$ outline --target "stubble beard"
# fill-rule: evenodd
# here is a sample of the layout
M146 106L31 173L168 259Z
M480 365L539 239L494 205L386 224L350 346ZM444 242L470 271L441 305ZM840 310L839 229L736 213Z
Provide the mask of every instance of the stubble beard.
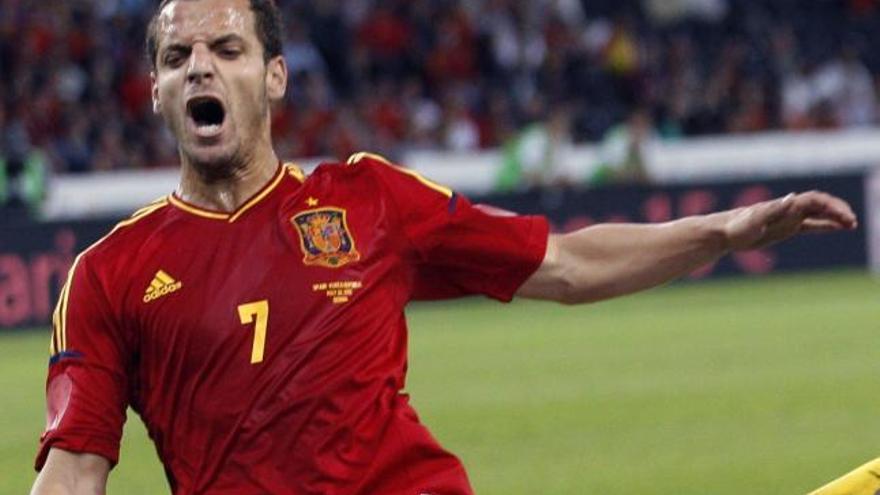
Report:
M180 150L181 154L205 183L211 183L229 180L236 176L238 172L246 168L249 158L241 143L237 142L231 150L209 156L200 156L202 153L188 153L182 146Z

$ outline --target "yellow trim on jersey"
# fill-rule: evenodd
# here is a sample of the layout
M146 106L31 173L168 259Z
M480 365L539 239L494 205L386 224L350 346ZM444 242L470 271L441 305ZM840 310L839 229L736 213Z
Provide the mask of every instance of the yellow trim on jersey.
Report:
M132 213L129 218L132 218L154 209L158 206L163 206L167 203L167 199L165 195L161 197L156 199Z
M212 219L225 220L229 219L229 214L207 211L188 205L177 198L172 194L167 197L169 202L175 206L185 211L201 217Z
M59 338L60 346L59 351L65 351L67 348L67 338L66 331L68 302L70 290L74 273L79 262L83 255L89 249L85 250L76 257L68 275L61 297L60 328Z
M118 223L113 229L130 225L136 222L142 218L168 205L167 199L163 198L160 202L155 203L151 206L145 207L138 210L129 218Z
M266 197L270 193L273 191L280 182L284 175L282 166L282 170L277 175L270 185L264 189L261 193L256 196L242 206L229 218L228 222L232 223L246 211Z
M60 326L59 316L60 310L61 298L59 294L59 298L56 304L52 316L52 336L51 336L49 349L50 351L50 356L57 354L59 345L58 340L58 330ZM65 287L62 286L62 293Z
M353 165L365 158L369 158L383 163L387 165L392 165L394 164L382 156L374 153L366 152L359 152L351 155L348 159L346 163L349 165Z
M383 157L379 155L367 152L359 152L350 156L346 163L349 165L353 165L365 158L369 158L380 162L398 171L411 176L427 187L440 193L450 198L454 195L453 191L449 188L441 185L426 178L417 172L394 164Z
M451 189L436 183L426 178L417 172L397 166L392 164L391 167L401 172L409 175L415 178L424 185L450 198L452 197L454 193Z
M288 173L289 174L300 182L304 182L306 178L305 174L301 167L294 163L290 162L284 164L287 169Z
M59 299L53 312L53 333L49 347L51 356L67 350L67 315L70 289L76 269L80 261L85 254L108 238L119 229L131 225L168 204L163 198L152 204L138 210L128 219L117 223L110 232L89 246L76 256L72 265L68 272L66 280L59 295Z

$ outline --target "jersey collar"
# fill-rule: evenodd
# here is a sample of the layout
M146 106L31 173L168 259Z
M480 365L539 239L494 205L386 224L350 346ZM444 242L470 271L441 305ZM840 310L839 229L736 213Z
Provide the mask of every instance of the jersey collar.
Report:
M233 212L224 212L202 208L191 204L180 198L173 192L168 195L168 202L177 208L185 212L201 217L231 223L235 221L248 210L260 202L272 192L278 185L281 181L283 177L289 173L289 167L279 163L278 169L272 179Z

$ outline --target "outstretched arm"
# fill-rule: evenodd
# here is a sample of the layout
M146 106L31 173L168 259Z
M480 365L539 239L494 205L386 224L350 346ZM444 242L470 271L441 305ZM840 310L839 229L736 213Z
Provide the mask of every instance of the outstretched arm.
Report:
M855 215L845 201L822 192L812 191L763 202L750 206L702 216L694 216L659 224L600 224L563 235L551 235L544 260L539 268L518 290L517 295L528 298L552 300L572 304L597 301L635 292L659 285L683 275L732 251L761 248L801 233L853 229L857 224Z
M49 453L45 464L37 477L30 495L102 495L106 493L106 483L110 468L110 464L108 460L101 456L83 453L74 453L59 449L53 448Z

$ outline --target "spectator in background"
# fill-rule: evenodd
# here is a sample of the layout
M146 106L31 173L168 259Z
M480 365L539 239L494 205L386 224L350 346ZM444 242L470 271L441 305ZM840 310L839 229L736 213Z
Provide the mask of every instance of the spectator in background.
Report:
M31 137L24 122L18 118L10 119L4 108L0 105L0 209L7 220L13 220L21 216L38 217L39 209L45 197L47 178L49 170L47 157L44 152L32 145Z
M36 149L14 151L0 155L0 208L7 220L14 220L18 217L25 216L36 218L39 214L39 209L45 197L47 177L47 168L46 159L42 152Z
M503 191L522 189L532 189L541 187L566 185L572 182L565 174L565 157L571 150L573 144L571 138L571 115L566 105L561 104L554 107L545 121L534 123L526 127L505 144L503 153L504 161L497 180L497 189Z
M807 129L817 125L812 121L813 109L817 105L820 99L812 84L813 66L804 62L800 62L788 72L783 75L782 88L782 120L785 128L793 130Z
M406 14L406 9L402 2L376 2L357 29L357 40L359 45L365 49L369 61L367 68L369 76L402 77L407 73L408 53L414 34L410 21Z
M860 59L854 47L846 46L839 55L820 68L816 76L816 83L820 96L829 102L833 110L836 123L843 127L860 127L876 123L877 101L874 85L873 78Z
M427 94L423 82L417 77L411 77L404 85L401 95L402 106L406 113L405 117L404 130L407 134L405 140L408 150L419 149L425 150L435 148L440 136L443 116L443 111L439 104Z
M443 112L445 119L443 127L443 144L446 149L457 152L478 150L480 143L480 135L478 126L469 109L464 95L460 93L450 92L445 101Z
M394 156L407 149L471 150L497 146L540 118L528 109L536 93L570 102L570 135L574 142L598 142L640 105L646 106L663 134L697 135L777 129L815 129L873 125L877 122L875 81L880 70L880 59L865 48L880 44L880 18L872 1L803 2L704 0L642 0L635 2L568 0L411 0L287 0L281 5L290 28L284 51L295 81L289 98L275 111L275 139L289 156L345 156L348 149L375 149ZM44 151L53 170L63 172L173 165L178 158L163 151L169 139L149 113L149 81L139 43L152 1L112 0L97 2L44 2L20 0L0 3L0 100L8 125L23 129L29 141ZM365 103L373 90L398 97L374 107ZM362 132L376 120L382 121L381 133ZM828 33L848 33L846 46ZM116 131L105 131L110 115Z
M647 149L657 137L653 125L653 120L648 109L641 107L631 113L626 122L611 128L600 143L600 158L598 166L587 180L590 185L595 186L618 183L644 183L648 181L648 177L646 163Z
M670 24L691 18L700 19L711 22L721 21L729 11L728 0L642 0L645 9L654 21L661 24Z
M284 43L283 50L284 58L288 65L288 69L291 74L308 73L317 73L324 74L326 71L326 65L320 52L315 45L311 42L309 33L305 25L298 19L294 18L289 21L287 25L287 37Z

